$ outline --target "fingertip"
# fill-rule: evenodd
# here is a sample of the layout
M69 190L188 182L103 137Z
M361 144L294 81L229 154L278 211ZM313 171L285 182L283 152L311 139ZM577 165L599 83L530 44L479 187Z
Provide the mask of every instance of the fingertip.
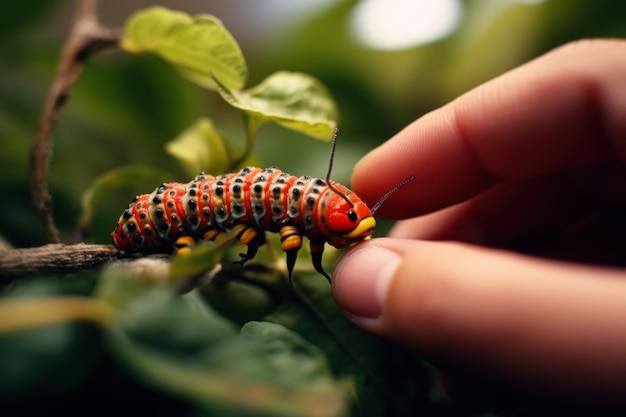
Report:
M625 66L626 41L595 40L574 43L561 47L479 86L445 105L424 115L368 154L356 165L352 181L354 191L368 204L374 204L383 194L413 175L416 179L386 201L376 215L384 218L401 219L424 214L465 200L482 192L497 183L535 179L617 159L626 160L624 102L626 87L622 76Z
M364 156L355 166L352 178L352 189L368 204L374 204L384 195L408 179L413 179L387 199L377 212L379 217L392 219L402 219L424 214L461 201L483 190L494 183L485 173L483 169L476 167L475 160L461 141L459 131L455 128L453 108L449 106L426 114L407 126L384 143Z
M394 251L374 243L366 243L352 250L340 260L333 273L332 286L334 296L338 304L345 314L354 321L371 321L378 319L382 314L389 283L401 259L400 255Z

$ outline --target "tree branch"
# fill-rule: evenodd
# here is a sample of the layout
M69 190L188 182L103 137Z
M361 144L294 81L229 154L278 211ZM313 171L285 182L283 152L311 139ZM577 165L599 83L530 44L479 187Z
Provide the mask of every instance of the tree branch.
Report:
M80 243L72 245L58 244L48 244L41 247L13 249L0 249L0 291L19 278L38 275L64 274L99 268L106 266L113 270L147 280L165 283L170 282L169 270L170 266L170 257L166 255L154 255L139 257L129 257L111 245L89 244ZM225 262L217 265L211 270L200 276L181 277L171 282L182 294L190 291L200 285L204 285L217 277L216 285L223 285L233 279L262 287L275 297L280 296L272 285L259 281L257 274L261 271L266 271L266 266L250 264L250 268L244 268L240 265L229 262Z
M80 0L76 17L72 30L64 46L57 75L52 85L44 107L37 136L31 153L30 174L30 188L32 201L48 242L59 243L61 240L53 219L51 197L48 189L49 163L52 151L52 134L54 125L69 96L71 88L80 73L87 58L95 52L116 46L121 37L120 31L102 27L98 23L95 11L96 7L96 0Z
M4 250L0 251L0 284L7 284L19 277L38 274L66 273L99 267L119 257L119 251L111 245L98 245L78 244L74 245L54 244L49 244L40 247Z

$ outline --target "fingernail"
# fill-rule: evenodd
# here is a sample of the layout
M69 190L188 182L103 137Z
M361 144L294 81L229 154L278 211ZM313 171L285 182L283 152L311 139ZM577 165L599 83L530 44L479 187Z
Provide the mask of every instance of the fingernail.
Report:
M332 280L333 284L333 291L336 301L346 314L354 320L361 318L368 319L377 318L382 314L389 284L399 264L400 257L397 253L381 247L373 245L355 249L342 258L335 269Z

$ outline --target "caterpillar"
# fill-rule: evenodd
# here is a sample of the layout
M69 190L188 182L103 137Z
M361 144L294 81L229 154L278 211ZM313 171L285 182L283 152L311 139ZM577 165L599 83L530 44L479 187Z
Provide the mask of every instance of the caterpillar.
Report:
M114 246L122 251L145 253L166 253L191 247L198 239L212 240L237 226L239 241L247 246L247 252L240 255L242 264L255 257L258 249L265 241L265 232L280 233L281 249L286 253L286 262L290 283L298 252L303 245L303 235L309 239L313 267L330 282L330 277L321 266L325 242L337 248L344 248L370 238L376 225L373 212L385 199L408 181L395 187L380 200L372 210L353 192L346 187L329 179L331 171L336 139L336 133L333 140L328 173L325 179L306 176L295 177L274 167L267 168L247 167L238 172L214 176L202 173L188 183L163 183L151 193L137 196L123 213L111 235Z

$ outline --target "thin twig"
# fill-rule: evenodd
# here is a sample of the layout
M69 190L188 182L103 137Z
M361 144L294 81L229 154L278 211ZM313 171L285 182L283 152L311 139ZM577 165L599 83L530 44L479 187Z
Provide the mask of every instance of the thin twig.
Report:
M48 188L49 163L52 151L52 134L54 125L69 96L71 88L80 73L87 58L92 54L98 51L116 46L121 36L119 31L102 27L98 23L96 15L96 0L81 0L78 5L76 17L70 34L64 46L57 75L52 85L43 110L37 135L31 154L30 175L30 186L32 201L48 241L58 244L61 240L53 219L51 198Z

